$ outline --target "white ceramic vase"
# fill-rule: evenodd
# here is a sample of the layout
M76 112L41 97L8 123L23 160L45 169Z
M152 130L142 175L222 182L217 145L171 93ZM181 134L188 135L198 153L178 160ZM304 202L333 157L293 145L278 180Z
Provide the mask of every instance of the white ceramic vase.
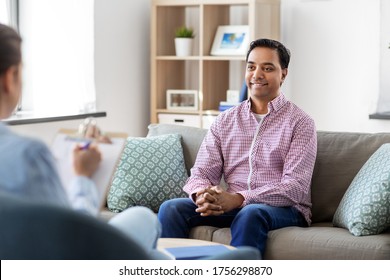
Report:
M192 55L193 39L194 38L175 38L175 44L176 56L190 56Z

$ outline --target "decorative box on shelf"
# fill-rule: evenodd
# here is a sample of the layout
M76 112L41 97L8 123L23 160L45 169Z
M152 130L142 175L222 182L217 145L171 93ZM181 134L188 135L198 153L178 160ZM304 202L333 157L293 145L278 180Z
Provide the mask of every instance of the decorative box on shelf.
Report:
M180 125L197 127L201 127L201 122L200 117L199 115L181 114L177 114L159 113L158 116L158 121L159 123L170 124L175 124Z

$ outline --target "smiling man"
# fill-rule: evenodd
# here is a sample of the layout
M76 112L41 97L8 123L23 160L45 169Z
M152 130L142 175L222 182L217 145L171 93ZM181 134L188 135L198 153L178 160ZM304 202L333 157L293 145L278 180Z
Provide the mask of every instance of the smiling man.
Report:
M294 104L287 100L281 91L281 86L287 76L290 57L290 53L280 42L268 39L259 39L251 43L247 54L245 79L249 90L249 99L237 106L220 114L209 130L199 150L196 161L184 189L189 194L189 198L174 199L165 202L160 208L158 216L163 228L162 237L187 238L191 227L202 225L209 225L219 227L231 227L231 246L252 246L258 248L263 255L269 230L292 226L308 226L311 222L311 209L310 184L316 156L317 142L315 125L313 119ZM223 175L228 188L219 186Z

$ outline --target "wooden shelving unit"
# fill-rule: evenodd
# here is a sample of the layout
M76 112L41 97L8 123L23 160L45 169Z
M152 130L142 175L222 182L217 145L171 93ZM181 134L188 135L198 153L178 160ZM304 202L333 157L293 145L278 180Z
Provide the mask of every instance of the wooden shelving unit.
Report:
M179 124L189 125L182 117L191 118L190 125L201 127L205 127L205 118L219 114L218 107L220 101L226 100L226 93L227 89L239 90L244 80L245 66L245 56L211 56L210 53L218 25L248 25L250 41L261 37L266 38L279 39L280 25L280 0L233 0L229 1L215 0L152 0L151 27L151 123L157 123L164 118L175 124L177 118ZM198 109L193 111L173 110L167 110L166 91L169 89L198 90ZM195 34L192 56L184 57L175 57L174 34L175 29L184 25L194 28Z

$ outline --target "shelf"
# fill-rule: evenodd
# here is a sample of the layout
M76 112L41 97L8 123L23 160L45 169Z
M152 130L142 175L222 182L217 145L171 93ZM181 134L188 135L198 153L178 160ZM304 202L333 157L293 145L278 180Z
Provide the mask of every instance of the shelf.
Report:
M245 76L245 62L246 54L231 56L212 56L210 53L218 27L222 25L249 25L249 41L263 37L279 40L280 24L280 0L230 0L152 0L151 37L151 123L158 123L159 114L170 114L187 116L192 115L200 120L200 127L203 127L203 117L216 116L220 113L218 109L220 101L225 101L227 90L240 90ZM198 91L198 110L194 111L174 110L167 110L167 102L166 93L168 89L194 90ZM182 25L193 27L195 34L193 45L193 55L182 57L175 56L174 30ZM206 118L208 122L210 118Z
M203 61L207 60L212 61L245 61L246 57L244 56L183 56L180 57L176 56L156 56L155 60L185 60L190 60L199 61L203 60Z
M202 115L207 116L211 115L212 116L216 116L220 114L221 112L218 110L204 110L206 111L202 111Z
M244 56L204 56L203 55L202 60L217 61L245 61L246 57Z
M182 57L174 56L158 56L157 55L156 60L180 60L178 61L182 60L184 61L189 60L193 60L197 61L201 59L200 58L199 56L180 56Z
M176 114L186 114L191 115L198 114L201 112L199 111L180 110L175 110L161 109L157 109L156 112L159 113Z

